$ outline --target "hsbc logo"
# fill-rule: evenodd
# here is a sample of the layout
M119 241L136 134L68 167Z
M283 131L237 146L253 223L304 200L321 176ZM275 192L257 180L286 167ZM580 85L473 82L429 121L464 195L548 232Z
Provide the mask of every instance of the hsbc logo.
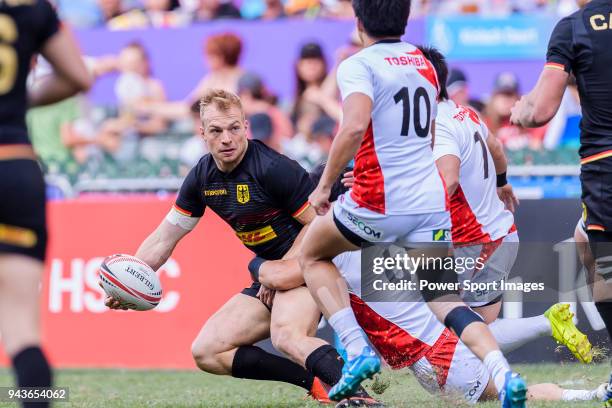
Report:
M63 313L67 312L76 313L103 313L110 310L104 304L105 294L98 284L98 270L104 258L99 256L88 260L77 258L70 259L66 261L56 258L52 259L50 265L48 295L48 308L51 313ZM180 293L173 291L166 291L159 305L152 310L161 313L167 313L176 309L180 300ZM179 263L171 258L159 269L158 274L163 283L166 278L175 279L180 277L181 271Z

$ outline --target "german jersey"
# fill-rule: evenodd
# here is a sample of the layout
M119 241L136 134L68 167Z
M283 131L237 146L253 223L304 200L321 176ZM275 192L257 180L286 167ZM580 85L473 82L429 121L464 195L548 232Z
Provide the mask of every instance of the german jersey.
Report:
M513 214L507 210L497 194L495 165L486 143L489 132L487 127L477 114L471 109L447 100L440 103L436 124L434 155L436 160L446 155L456 156L460 161L459 185L451 198L452 239L455 244L483 243L494 241L507 235L514 224Z
M582 110L580 155L582 165L602 158L612 156L612 47L612 3L608 0L593 0L582 9L559 21L551 36L548 49L546 67L573 73L576 76Z
M210 208L230 225L244 245L258 256L272 260L282 258L292 245L302 226L295 218L308 208L308 197L313 190L314 186L307 172L296 162L277 152L258 141L249 140L247 150L240 164L228 174L219 170L210 154L205 155L189 173L183 183L175 204L175 210L192 217L202 217L206 207Z
M25 118L27 107L27 95L26 84L32 56L39 51L48 39L59 30L59 21L55 11L47 0L0 0L0 145L13 144L29 144Z
M343 100L353 93L362 93L373 101L370 124L355 158L355 182L351 194L352 199L359 205L380 214L421 214L445 211L446 207L445 189L434 162L431 150L432 121L436 118L438 86L436 74L432 65L415 46L402 41L381 41L362 50L341 63L336 75Z

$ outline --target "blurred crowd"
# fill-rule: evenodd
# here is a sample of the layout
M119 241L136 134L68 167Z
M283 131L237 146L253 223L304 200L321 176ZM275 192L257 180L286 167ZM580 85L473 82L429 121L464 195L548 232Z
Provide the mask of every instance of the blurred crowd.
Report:
M350 0L54 0L62 17L76 27L105 27L114 30L154 27L177 27L219 19L258 19L269 20L287 17L302 16L306 18L353 18L353 12ZM513 13L524 13L543 12L565 15L576 9L575 0L412 0L412 16L420 16L432 13L446 15L466 14L507 15Z
M97 174L102 162L112 161L133 168L135 160L140 163L167 163L154 169L143 168L143 174L155 173L154 176L184 175L206 151L200 136L199 99L207 88L223 88L237 93L241 98L250 126L250 136L293 158L306 168L311 169L326 159L341 116L341 107L336 82L336 69L339 63L361 48L355 34L348 44L336 51L335 61L327 61L321 45L313 42L304 43L296 53L297 57L294 63L295 90L291 101L281 101L269 90L259 73L246 71L241 67L242 39L231 33L220 33L206 38L204 50L209 72L196 83L188 97L181 101L167 101L164 84L153 76L147 51L139 41L127 44L115 55L86 59L91 70L98 78L114 71L118 74L114 90L118 106L104 109L91 106L84 95L47 107L32 109L27 116L34 145L49 173L71 174L76 178L84 173ZM470 80L462 70L451 69L448 84L450 97L459 104L470 106L476 110L509 151L544 151L562 146L574 149L578 144L579 102L575 86L570 86L557 117L546 128L526 129L510 124L510 110L521 95L520 80L511 72L500 72L491 85L491 94L477 100L470 91ZM33 80L46 68L40 65L33 70ZM528 164L530 158L521 158L521 164Z

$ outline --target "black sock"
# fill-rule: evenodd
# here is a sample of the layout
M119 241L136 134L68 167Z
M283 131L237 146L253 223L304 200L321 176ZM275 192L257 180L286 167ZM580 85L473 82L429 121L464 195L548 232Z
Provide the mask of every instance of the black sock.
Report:
M232 376L238 378L261 380L281 381L299 386L310 391L314 378L304 368L285 358L271 354L256 346L242 346L237 349L232 365Z
M330 345L326 344L313 351L306 359L305 365L308 371L314 376L331 386L335 385L340 379L342 375L343 361L341 357L337 352L335 348Z
M612 344L612 301L607 301L603 302L595 302L596 307L604 322L608 332L610 341Z
M52 377L51 369L44 355L39 347L28 347L15 355L12 360L17 379L17 383L19 387L51 387ZM24 403L23 408L45 408L50 405L47 403Z

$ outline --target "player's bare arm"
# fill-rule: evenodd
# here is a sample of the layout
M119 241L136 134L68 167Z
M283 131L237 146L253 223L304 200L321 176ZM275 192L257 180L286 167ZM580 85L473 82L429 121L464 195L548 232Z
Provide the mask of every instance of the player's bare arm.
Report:
M173 208L168 215L152 233L145 239L136 252L135 256L150 266L153 270L157 271L170 257L174 249L180 240L191 231L199 219L188 217L179 213ZM121 305L120 301L111 297L106 297L105 304L108 308L126 310L129 308Z
M564 94L568 80L569 74L562 70L547 67L542 72L536 86L530 93L519 100L512 110L511 123L528 128L539 127L544 125L552 119L558 110Z
M459 157L449 154L442 157L436 160L436 164L445 183L447 192L449 196L453 195L459 185L460 163Z
M318 215L323 215L330 209L329 197L332 187L339 175L341 175L349 161L353 159L359 148L370 123L372 107L372 101L369 96L356 92L346 98L343 105L343 120L339 131L332 144L328 161L320 181L317 187L310 196L309 200Z
M92 85L92 78L85 65L72 35L68 28L64 26L45 43L41 51L42 55L47 59L54 69L52 73L39 79L30 90L28 95L30 106L38 106L50 104L57 102L81 92L85 92L89 90Z
M514 212L516 207L520 203L514 192L511 184L507 182L506 174L507 172L507 159L503 147L497 138L493 133L489 133L486 142L494 163L497 177L497 192L500 199L509 211Z

